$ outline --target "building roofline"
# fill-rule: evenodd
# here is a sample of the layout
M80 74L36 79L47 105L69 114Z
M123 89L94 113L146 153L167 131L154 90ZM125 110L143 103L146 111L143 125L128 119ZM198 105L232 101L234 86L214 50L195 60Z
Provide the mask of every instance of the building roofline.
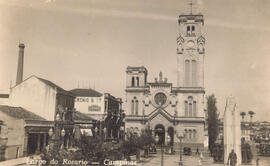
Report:
M76 88L69 91L69 92L73 93L75 97L99 97L103 96L103 94L93 89L89 88L90 89L82 88Z
M10 88L12 89L18 86L29 79L33 77L37 78L39 80L45 84L53 88L56 88L57 89L57 93L67 95L74 97L75 97L74 94L64 89L58 85L51 81L40 77L38 77L35 75L31 75L31 76L27 78L20 83Z

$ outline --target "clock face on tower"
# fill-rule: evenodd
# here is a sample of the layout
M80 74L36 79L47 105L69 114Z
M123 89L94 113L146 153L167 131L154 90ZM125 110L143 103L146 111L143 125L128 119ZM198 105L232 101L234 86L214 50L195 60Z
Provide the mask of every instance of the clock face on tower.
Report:
M167 97L164 93L160 92L158 93L154 96L155 103L160 106L164 105L166 103L167 99Z
M191 40L187 42L187 47L189 48L193 48L195 44L194 41Z

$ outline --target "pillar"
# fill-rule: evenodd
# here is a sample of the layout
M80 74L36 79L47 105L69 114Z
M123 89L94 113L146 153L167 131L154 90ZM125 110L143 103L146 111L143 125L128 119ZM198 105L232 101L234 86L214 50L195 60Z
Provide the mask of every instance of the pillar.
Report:
M40 152L40 134L38 134L37 143L37 145L36 152L34 153L39 154Z
M43 136L44 134L43 139L43 148L46 148L46 135L48 134L44 133Z
M23 156L27 156L28 154L28 139L29 135L27 131L25 131L24 135L24 139L23 152Z

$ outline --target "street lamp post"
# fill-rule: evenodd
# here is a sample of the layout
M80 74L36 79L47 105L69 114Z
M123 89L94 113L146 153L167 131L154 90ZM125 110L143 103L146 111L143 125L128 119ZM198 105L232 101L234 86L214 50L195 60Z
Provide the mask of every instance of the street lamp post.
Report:
M179 133L177 133L177 137L179 138L180 146L180 157L179 166L183 166L182 157L182 139L184 138L184 134L181 132Z
M49 142L49 150L53 150L52 149L54 145L53 131L53 130L54 129L50 128L48 133L49 135L49 139L50 137Z
M161 166L164 166L164 144L162 140L161 141ZM159 128L155 130L157 133L164 133L164 130L163 130ZM157 144L160 140L159 136L157 135L156 134L155 139L155 140Z
M65 148L64 147L64 137L66 133L64 129L62 129L61 132L61 149Z
M105 126L104 131L104 140L106 143L106 137L107 133L105 132L107 132L107 128Z
M57 148L57 150L60 146L61 149L64 148L64 137L66 133L66 132L63 126L63 122L61 118L60 117L59 113L57 113L56 116L54 126L53 128L50 128L48 133L50 137L49 145L50 149L51 150L55 148Z
M171 147L170 143L171 141L171 137L168 135L166 138L167 143L169 152L171 154L170 150L172 149L169 147Z
M161 166L165 165L163 163L163 143L161 143ZM156 134L155 139L156 144L158 144L158 143L160 139L158 135L157 136Z
M97 138L98 134L97 135L98 131L98 127L95 127L95 138Z

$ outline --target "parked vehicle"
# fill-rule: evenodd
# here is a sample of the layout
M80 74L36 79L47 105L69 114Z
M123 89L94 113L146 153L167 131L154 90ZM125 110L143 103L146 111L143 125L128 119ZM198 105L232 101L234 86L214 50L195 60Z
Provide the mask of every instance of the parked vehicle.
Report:
M188 147L184 147L183 151L184 149L184 155L189 155L189 157L192 153L191 150L192 149Z

